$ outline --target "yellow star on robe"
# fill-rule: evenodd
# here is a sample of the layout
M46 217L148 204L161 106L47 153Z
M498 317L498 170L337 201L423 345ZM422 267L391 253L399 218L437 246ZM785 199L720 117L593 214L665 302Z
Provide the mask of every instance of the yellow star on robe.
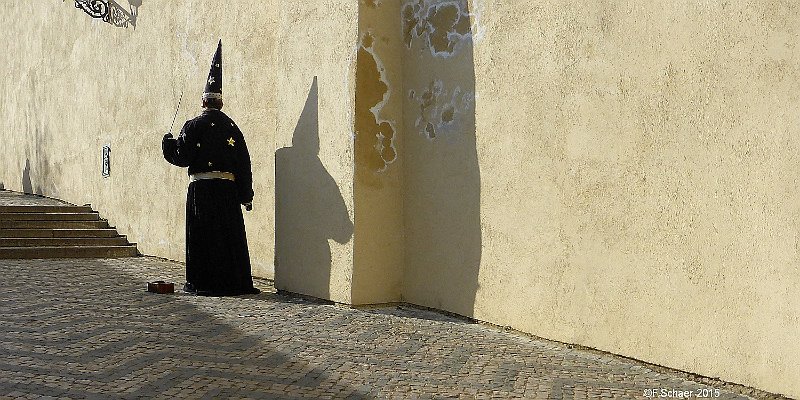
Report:
M229 141L227 141L230 146L234 146L235 142L233 138L232 137L227 140Z

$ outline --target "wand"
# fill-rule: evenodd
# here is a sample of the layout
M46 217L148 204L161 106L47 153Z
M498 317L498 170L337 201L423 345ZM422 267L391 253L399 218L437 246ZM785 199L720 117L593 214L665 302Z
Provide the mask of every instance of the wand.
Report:
M179 110L182 100L183 90L179 98L179 101L176 109L174 117L169 129L168 133L171 134L171 131L174 125L175 119L176 121L177 114Z

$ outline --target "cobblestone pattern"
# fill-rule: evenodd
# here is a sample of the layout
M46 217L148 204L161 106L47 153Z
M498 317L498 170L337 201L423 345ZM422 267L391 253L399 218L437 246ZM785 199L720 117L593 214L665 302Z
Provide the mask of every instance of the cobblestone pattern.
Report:
M146 281L161 279L182 283L183 265L148 257L106 260L11 260L0 263L0 398L35 398L44 397L77 399L156 398L342 399L523 398L559 399L611 397L616 398L643 398L646 389L696 390L709 387L674 374L659 372L626 359L513 334L432 312L402 306L362 310L278 295L267 281L256 281L263 294L224 298L199 297L186 294L158 295L145 292ZM719 399L748 398L722 390Z

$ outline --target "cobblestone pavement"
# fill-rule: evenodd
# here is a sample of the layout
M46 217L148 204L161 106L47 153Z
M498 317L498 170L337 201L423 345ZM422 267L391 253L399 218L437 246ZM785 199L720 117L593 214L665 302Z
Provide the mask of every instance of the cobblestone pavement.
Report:
M224 298L199 297L186 294L158 295L145 292L146 282L159 279L182 283L183 265L148 257L121 259L89 260L0 260L0 395L0 399L33 398L101 399L134 398L180 398L203 399L230 398L274 399L391 398L642 398L653 389L665 389L668 394L705 389L720 389L718 399L749 398L710 383L699 383L687 374L666 370L619 357L510 333L429 311L404 306L360 310L276 294L269 281L256 281L263 294ZM0 205L64 205L58 200L0 190Z
M515 334L436 313L404 306L360 310L276 294L268 281L256 281L263 294L222 298L201 297L180 293L160 295L145 292L146 281L161 279L182 283L183 264L145 257L122 259L78 260L2 260L0 272L0 398L80 398L103 399L126 398L181 398L204 399L227 398L277 399L466 398L643 398L648 388L694 391L712 386L687 380L685 374L665 371L627 359ZM722 389L719 399L749 398Z

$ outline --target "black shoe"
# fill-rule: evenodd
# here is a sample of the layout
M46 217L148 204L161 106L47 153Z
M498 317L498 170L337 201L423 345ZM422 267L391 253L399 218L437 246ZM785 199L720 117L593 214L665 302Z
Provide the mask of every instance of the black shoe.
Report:
M245 294L260 294L261 292L258 288L252 287L246 290L245 289Z
M196 293L196 289L195 289L193 284L188 282L186 282L183 287L183 291L187 293Z

